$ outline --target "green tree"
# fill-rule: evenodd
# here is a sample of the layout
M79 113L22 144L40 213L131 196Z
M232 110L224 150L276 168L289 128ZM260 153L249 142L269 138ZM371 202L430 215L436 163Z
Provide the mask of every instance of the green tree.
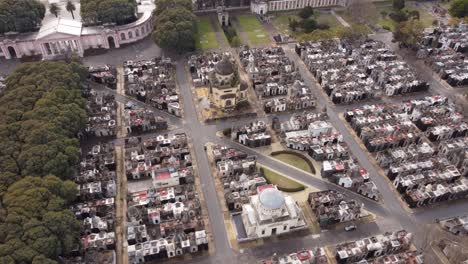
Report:
M68 64L61 62L42 62L36 63L23 64L6 79L6 88L0 99L0 133L1 137L0 144L0 172L0 182L10 184L12 183L6 179L7 174L44 176L51 173L64 179L70 178L73 173L74 168L79 156L78 141L75 137L78 132L85 127L86 119L86 113L84 109L85 102L81 95L81 88L80 84L83 79L83 68L76 64Z
M174 8L183 8L190 11L193 11L193 5L192 1L188 0L157 0L157 3L156 8L154 12L156 17L160 15L164 10L166 10Z
M449 7L449 12L451 16L460 18L468 16L468 0L456 0L452 2L450 8Z
M71 211L67 208L73 200L69 198L76 196L76 189L70 188L71 182L64 182L54 176L47 176L43 178L26 177L10 186L3 198L3 203L6 213L0 221L0 228L2 243L0 250L0 259L13 260L17 263L53 263L61 255L69 253L79 242L78 238L80 229L80 225Z
M136 2L133 0L80 0L80 11L82 19L85 23L90 24L115 23L119 25L132 22L136 19Z
M402 10L405 6L405 0L393 0L393 8L396 10Z
M135 20L135 4L126 0L104 0L100 2L99 7L98 18L100 22L105 23L115 23L119 25L127 23Z
M309 33L313 31L317 28L317 24L315 20L310 18L311 19L304 20L302 24L302 28L303 28L305 33Z
M303 8L299 11L298 15L303 19L306 19L313 15L314 12L312 7L311 6L307 6Z
M413 10L408 13L408 14L411 18L419 20L420 18L420 12L417 10Z
M289 22L289 28L294 32L296 32L297 27L299 26L299 22L295 19L291 19Z
M234 47L239 47L241 44L241 42L238 36L237 35L233 37L231 41L231 46Z
M55 16L56 17L58 17L58 15L60 12L60 8L56 3L52 3L49 7L49 12Z
M37 30L41 23L46 11L45 6L40 2L36 0L0 0L0 34L8 32L29 32Z
M397 27L393 35L394 40L400 43L404 46L409 47L414 47L420 40L423 33L424 27L420 21L418 20L411 20L400 23Z
M394 12L393 12L389 15L391 19L398 23L408 20L408 16L407 13L402 10L398 10Z
M66 10L71 13L73 19L75 18L74 16L74 12L76 9L75 5L69 0L68 0L66 6Z
M155 26L152 35L153 41L163 49L173 49L181 52L184 51L194 50L195 46L195 40L196 26L195 24L196 18L191 9L186 9L182 4L181 6L169 8L165 10L159 9L160 15L156 17ZM169 7L172 5L165 5Z

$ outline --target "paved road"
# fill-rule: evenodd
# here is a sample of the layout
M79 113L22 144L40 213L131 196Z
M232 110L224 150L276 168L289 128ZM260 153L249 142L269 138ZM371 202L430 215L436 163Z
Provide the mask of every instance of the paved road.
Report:
M445 217L457 215L464 211L468 211L468 203L461 201L453 203L448 206L444 205L419 210L413 213L408 213L403 207L396 195L392 190L385 178L379 175L378 168L370 162L366 151L362 149L338 115L345 110L346 106L334 106L322 91L299 58L292 50L287 49L287 54L292 60L297 62L305 83L311 87L321 107L325 106L331 122L343 136L351 151L362 166L368 169L372 179L376 184L381 192L383 199L383 203L377 203L349 191L345 190L350 196L363 202L367 209L378 216L377 223L362 225L356 233L350 233L335 231L322 234L318 237L313 235L303 238L297 238L290 240L284 240L251 249L246 249L236 252L229 248L229 244L224 226L220 204L214 190L214 184L207 159L203 149L204 144L208 142L218 143L235 147L251 155L256 155L259 162L293 178L320 189L338 189L339 187L324 180L311 176L304 172L278 162L270 157L266 156L233 142L216 137L215 133L223 128L229 127L251 120L245 119L220 122L207 125L198 121L188 80L184 69L185 61L178 61L177 66L177 77L184 100L185 122L184 126L189 135L194 139L195 152L202 183L205 197L207 201L216 252L213 257L204 257L193 261L199 263L216 263L221 259L225 261L233 257L234 263L243 263L269 256L275 252L288 252L315 245L325 245L358 238L400 228L404 228L415 234L415 241L417 246L423 245L425 229L424 224L433 223L435 219ZM435 87L432 92L438 93L448 96L454 93L440 84L434 76L425 76ZM428 94L404 96L405 99L421 97ZM401 101L403 97L387 99L393 102ZM352 106L366 104L362 102Z
M331 231L313 235L278 241L254 248L235 251L231 249L223 221L223 215L220 203L225 202L218 199L213 178L204 148L205 144L209 142L218 143L235 147L251 155L256 155L259 162L281 173L319 189L341 189L337 186L323 179L313 177L302 171L283 164L270 157L230 141L221 139L216 136L216 132L225 128L245 123L252 120L246 118L223 121L210 124L204 124L198 120L188 77L185 70L186 61L182 59L177 61L176 73L181 95L183 99L184 119L178 118L157 109L153 108L167 118L172 126L177 128L172 131L185 131L192 139L203 192L207 205L213 241L211 245L216 248L214 256L197 257L183 263L251 263L258 259L267 257L275 252L279 253L295 251L301 248L333 244L343 241L352 240L379 233L404 228L415 234L417 246L422 246L423 242L425 229L424 224L431 223L436 219L458 215L462 212L468 212L468 203L464 201L453 202L431 208L425 208L410 214L402 206L385 179L378 174L377 168L369 160L366 151L362 149L338 115L350 106L340 105L336 106L331 103L296 54L290 49L285 46L287 55L297 64L306 84L310 86L320 106L326 108L330 121L343 136L351 151L361 165L368 169L372 179L378 187L383 197L383 203L376 203L348 190L343 190L347 195L364 203L366 209L377 215L377 222L360 225L357 231L353 232ZM84 59L86 64L107 64L121 65L125 59L140 59L151 58L159 55L161 51L147 40L138 44L104 54L90 57ZM411 66L415 67L423 78L429 81L432 88L430 92L449 96L458 94L459 90L446 88L439 82L438 77L431 74L424 65L408 61ZM115 94L117 102L124 103L132 101L141 106L145 104L136 100L125 96L117 95L115 91L104 87L94 87L104 92ZM398 52L402 53L391 42L391 35L378 34L373 37L382 40ZM16 66L16 62L0 67L0 72L4 71ZM405 99L422 97L424 94L404 95ZM358 107L370 102L377 103L376 99L375 101L353 103L353 107ZM394 97L386 100L393 102L401 101L403 97ZM271 117L264 117L263 120L267 120ZM283 119L289 115L281 115Z
M325 245L359 238L400 228L404 228L415 234L417 246L422 245L425 231L424 224L431 223L437 218L457 215L462 211L468 211L468 203L462 201L446 206L439 206L428 209L422 209L412 214L407 213L385 179L378 174L377 168L369 160L366 151L362 149L337 114L344 111L345 106L334 106L322 91L299 58L292 50L286 48L286 53L292 60L296 61L306 84L310 86L321 107L326 106L330 121L343 136L351 151L362 166L368 169L372 179L376 184L381 192L383 199L383 203L374 202L348 190L343 190L339 187L323 179L313 177L302 171L283 164L270 157L228 140L221 139L216 136L216 132L225 128L251 121L247 118L217 122L212 124L206 124L199 122L188 77L185 70L186 60L181 60L177 62L176 72L182 98L184 98L184 120L174 117L170 117L172 123L181 131L186 131L192 139L203 192L207 205L213 241L213 245L216 249L215 254L209 257L199 257L185 263L219 263L228 260L232 263L245 263L277 253L295 251L303 247L310 247L314 245ZM218 200L213 178L204 148L204 145L209 142L223 144L237 148L251 155L256 155L259 162L281 173L319 189L341 189L351 197L363 202L366 209L378 216L376 223L368 224L359 227L358 231L350 233L340 231L336 231L289 240L282 240L252 249L246 249L239 252L231 249L223 221L223 215L220 203L225 201ZM116 100L126 102L134 99L117 96ZM397 101L402 99L393 98L389 100ZM420 97L420 94L412 97ZM113 90L105 89L109 92Z

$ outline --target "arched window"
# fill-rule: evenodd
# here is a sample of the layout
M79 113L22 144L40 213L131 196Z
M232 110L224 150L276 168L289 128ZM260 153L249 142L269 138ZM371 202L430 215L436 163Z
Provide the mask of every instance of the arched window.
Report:
M128 37L129 39L133 38L133 34L132 31L129 31L128 33Z
M140 36L139 31L139 29L136 29L135 32L136 37L139 37Z
M123 32L120 34L121 40L126 40L126 36L124 32Z
M142 27L141 30L143 36L145 33L145 27Z

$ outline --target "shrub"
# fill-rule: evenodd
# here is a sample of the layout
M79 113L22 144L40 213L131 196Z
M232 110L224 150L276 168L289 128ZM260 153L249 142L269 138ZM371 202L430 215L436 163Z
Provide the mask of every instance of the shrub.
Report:
M295 19L290 19L289 22L289 27L294 33L299 25L299 22Z
M231 128L224 128L222 132L224 136L229 136L230 137L232 130Z
M302 28L303 28L305 33L309 33L317 29L317 22L313 19L306 19L308 20L304 20L303 23Z
M312 7L308 6L305 7L299 11L298 15L303 19L306 19L313 15L313 11L314 12Z
M317 24L317 29L323 30L327 30L331 28L330 27L328 24L323 23L323 24L321 23L319 24Z
M405 0L393 0L393 8L397 10L402 10L405 6Z
M408 20L408 16L407 15L404 11L400 10L393 12L388 16L392 19L392 20L398 23Z
M454 17L456 17L460 18L468 16L468 0L455 0L457 1L453 1L449 9L449 13Z

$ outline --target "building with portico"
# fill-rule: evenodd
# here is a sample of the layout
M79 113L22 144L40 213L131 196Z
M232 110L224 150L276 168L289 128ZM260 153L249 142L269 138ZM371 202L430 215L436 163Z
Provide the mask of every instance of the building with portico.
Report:
M268 184L257 187L257 195L249 196L249 203L242 205L242 221L248 238L251 239L266 237L286 233L307 227L304 217L300 208L293 198L285 195L277 189L275 185Z
M315 8L326 8L339 6L342 7L347 7L349 0L252 0L251 2L250 9L252 13L263 15L268 12L275 11L294 10L301 9L307 6Z
M123 44L133 43L143 39L151 34L153 26L153 18L152 11L155 7L147 7L135 22L119 26L100 26L84 27L80 21L57 17L43 24L38 32L6 34L0 37L0 58L11 59L29 56L42 56L42 59L58 59L74 53L80 57L84 57L84 52L89 49L107 49L118 48Z
M247 100L247 92L248 84L245 82L240 80L238 70L234 63L228 55L223 55L223 58L214 66L214 70L209 75L209 96L211 104L220 109L225 110L232 110L241 103L246 102Z

